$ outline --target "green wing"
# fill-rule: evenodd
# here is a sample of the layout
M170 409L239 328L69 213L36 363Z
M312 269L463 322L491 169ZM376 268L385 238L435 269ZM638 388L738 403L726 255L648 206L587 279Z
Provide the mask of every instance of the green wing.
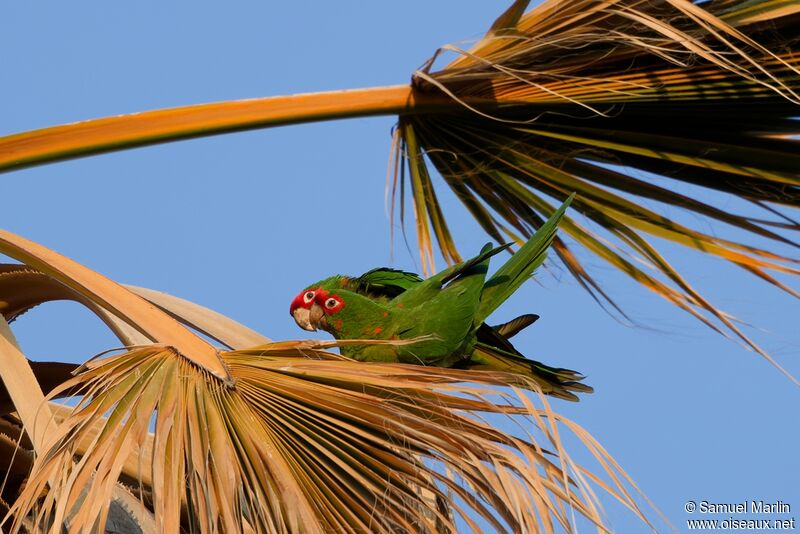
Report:
M475 338L474 331L474 318L479 305L490 258L506 247L493 248L488 243L477 257L445 270L407 290L391 301L388 306L403 309L405 321L398 332L402 340L420 336L433 335L437 339L401 348L402 361L412 362L416 360L427 365L451 366L470 356Z
M552 242L561 218L574 197L574 193L566 201L534 235L486 282L483 292L479 309L476 315L476 324L480 324L507 299L531 276L533 272L545 260L547 250Z
M490 242L482 248L480 254L469 260L452 266L421 282L401 294L393 300L393 304L405 307L414 307L437 297L444 287L460 287L468 279L470 284L475 283L479 280L482 288L488 266L488 261L491 257L508 248L511 245L503 245L493 248Z
M393 298L409 289L423 282L423 280L417 274L388 268L375 268L358 277L350 280L355 285L354 290L359 293L373 295L382 297Z

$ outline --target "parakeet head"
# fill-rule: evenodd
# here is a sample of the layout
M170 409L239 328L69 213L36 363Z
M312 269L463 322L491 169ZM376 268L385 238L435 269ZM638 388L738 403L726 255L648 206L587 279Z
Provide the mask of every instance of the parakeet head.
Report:
M383 310L380 305L361 295L348 290L341 287L347 282L337 279L329 279L308 287L294 298L290 306L290 313L300 327L308 331L325 330L337 337L350 328L355 328L365 320L369 321L384 317ZM355 337L364 337L361 332Z
M339 311L344 305L333 292L342 287L341 277L335 276L313 284L301 292L292 300L289 311L299 326L308 331L314 331L318 329L327 329L325 309Z

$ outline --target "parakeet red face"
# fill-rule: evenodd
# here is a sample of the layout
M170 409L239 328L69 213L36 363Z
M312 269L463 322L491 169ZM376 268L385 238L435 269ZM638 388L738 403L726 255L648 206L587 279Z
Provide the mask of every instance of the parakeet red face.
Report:
M297 295L293 300L290 306L290 315L292 315L298 325L305 330L312 331L316 330L316 325L312 325L311 318L311 311L315 303L317 289L308 288ZM315 323L319 321L320 310L315 310Z
M314 331L320 328L327 329L327 316L332 315L338 312L343 308L345 304L342 298L336 294L332 294L327 290L320 287L315 288L308 288L296 296L293 300L290 306L290 313L300 327L308 331Z

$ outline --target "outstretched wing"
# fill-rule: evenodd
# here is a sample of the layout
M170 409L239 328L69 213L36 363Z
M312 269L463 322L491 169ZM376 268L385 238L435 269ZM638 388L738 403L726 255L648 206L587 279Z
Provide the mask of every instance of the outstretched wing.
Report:
M478 255L464 262L452 266L419 283L397 297L393 303L406 307L411 307L423 304L437 297L444 287L453 288L460 286L474 284L482 288L488 268L488 259L506 249L511 245L503 245L496 247L492 247L491 243L487 243Z
M538 266L544 261L548 249L554 237L561 218L574 197L574 193L564 203L536 233L502 266L495 273L486 283L482 294L480 308L476 316L476 323L481 323L527 280Z

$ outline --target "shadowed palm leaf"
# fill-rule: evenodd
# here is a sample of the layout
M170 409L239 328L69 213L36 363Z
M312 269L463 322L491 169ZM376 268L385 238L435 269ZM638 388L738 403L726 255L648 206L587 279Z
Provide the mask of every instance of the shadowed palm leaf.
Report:
M519 17L519 9L528 2L517 2L469 52L449 45L440 50L459 54L446 68L432 72L432 61L414 75L414 87L421 93L446 94L463 105L463 111L402 115L396 134L395 193L398 179L407 176L417 221L417 234L426 267L433 269L431 229L447 261L460 261L425 164L429 161L488 234L497 240L525 240L571 192L578 192L573 206L588 222L588 226L568 215L561 227L575 242L721 333L733 334L761 353L768 356L739 330L731 318L700 295L647 239L655 237L726 259L796 296L800 296L770 273L798 274L797 258L721 238L682 224L646 207L636 196L684 209L705 219L721 222L795 250L798 245L780 230L798 231L800 225L777 209L800 206L800 154L796 137L800 132L800 61L797 48L800 29L800 4L774 1L716 1L694 4L686 1L597 0L548 1ZM676 192L674 186L657 184L648 176L652 174L734 195L763 208L769 221L737 215ZM559 237L553 248L572 275L598 300L619 309Z

